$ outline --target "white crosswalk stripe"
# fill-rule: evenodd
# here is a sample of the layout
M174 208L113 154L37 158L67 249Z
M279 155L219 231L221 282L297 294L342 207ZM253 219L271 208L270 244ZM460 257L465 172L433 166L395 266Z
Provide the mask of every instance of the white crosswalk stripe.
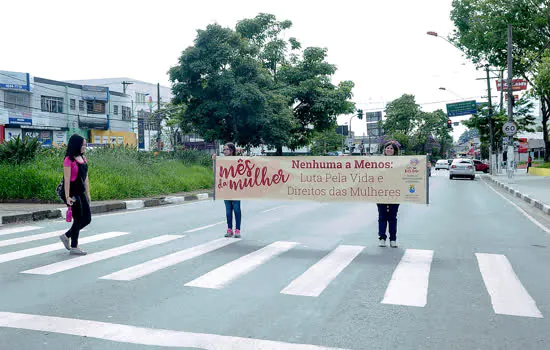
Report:
M146 240L137 242L108 250L90 254L66 261L64 261L29 270L21 272L23 273L32 274L49 275L57 273L93 263L99 261L125 254L143 249L156 245L172 241L183 237L185 236L173 235L165 235Z
M130 281L150 274L160 270L194 258L236 242L237 240L230 238L223 238L212 241L162 257L155 259L146 262L117 272L101 277L101 279L105 279L125 281Z
M39 234L24 237L5 240L0 241L0 247L2 247L19 244L35 241L50 238L59 236L67 231L68 230L58 230L60 231L56 231ZM83 232L87 230L86 229L84 229L79 232Z
M389 304L423 307L427 304L427 298L429 277L433 255L433 251L427 250L407 249L405 253L393 274L382 301L383 304Z
M10 253L0 254L0 263L2 263L20 259L32 256L65 249L60 242L28 249L11 252ZM95 242L107 239L121 236L129 234L128 232L109 232L100 234L80 239L79 242L83 244Z
M37 267L36 265L21 269L23 274L54 275L83 266L97 263L155 246L159 246L148 260L120 269L112 269L110 273L97 278L102 280L133 281L165 269L214 252L224 252L229 245L238 244L243 240L231 238L219 238L194 245L162 256L162 244L174 241L186 236L182 235L162 235L132 243ZM479 268L484 284L480 281L479 288L486 289L490 297L487 301L487 308L492 307L495 314L536 318L543 318L543 314L523 284L505 255L498 254L474 253L471 258L477 260L476 274ZM433 250L406 249L397 266L383 265L394 271L384 290L380 303L410 307L425 307L428 302L428 293L430 288L437 288L429 284L434 252ZM363 245L338 245L324 257L306 262L306 267L300 271L301 275L289 277L280 293L284 295L308 297L321 297L326 289L337 280L344 277L347 269L365 249ZM185 284L185 286L212 289L230 288L232 282L256 270L265 267L271 260L285 259L282 254L298 246L299 242L277 241L259 248L255 251L218 266ZM22 237L0 240L0 247L6 247L33 242L44 239L55 238L56 243L0 254L0 264L7 262L65 249L57 237L65 231L64 230L33 234ZM96 242L129 235L129 232L107 232L79 239L83 244ZM283 274L277 278L285 278Z
M5 235L16 233L24 232L33 230L37 230L41 228L40 227L34 226L24 226L22 227L16 227L12 228L0 229L0 236Z
M508 260L504 255L476 253L479 266L485 284L491 298L491 302L495 313L499 314L539 318L543 317L535 302L524 287L517 276Z
M360 246L353 246L341 245L314 265L303 274L292 282L280 292L286 294L317 297L321 294L330 283L333 280L347 267L364 248Z
M218 289L222 288L239 277L255 269L262 264L298 245L296 242L278 241L267 246L224 265L184 285L194 287Z

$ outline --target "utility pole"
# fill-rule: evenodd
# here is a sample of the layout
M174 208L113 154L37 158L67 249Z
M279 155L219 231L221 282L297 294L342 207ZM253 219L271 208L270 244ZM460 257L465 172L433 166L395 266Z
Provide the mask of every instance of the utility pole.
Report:
M492 175L493 173L495 164L493 151L494 143L493 120L493 110L492 105L490 81L489 70L489 65L487 64L485 65L486 71L487 86L488 94L488 115L489 123L490 141L489 148L490 158L490 162L491 166L490 169Z
M160 97L160 85L161 84L157 83L157 123L158 121L157 130L157 149L161 151L161 115L160 111L161 107L160 102L161 98Z
M123 93L126 94L126 89L127 87L125 86L130 85L134 83L129 81L124 81L122 82L123 88Z
M508 26L508 77L507 81L508 85L507 89L508 97L508 122L513 122L513 93L512 88L513 70L512 63L513 65L512 48L512 26L510 23ZM507 155L507 166L508 170L512 171L512 161L514 156L513 147L513 136L509 136L508 140Z

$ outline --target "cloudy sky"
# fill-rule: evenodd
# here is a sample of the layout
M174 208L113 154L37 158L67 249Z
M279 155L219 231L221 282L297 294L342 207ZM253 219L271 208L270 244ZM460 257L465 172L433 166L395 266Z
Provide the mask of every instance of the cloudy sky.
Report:
M333 81L350 80L355 82L354 97L357 107L366 110L379 110L388 102L406 93L415 95L423 110L445 109L446 103L463 99L481 99L486 93L486 81L477 79L485 76L464 58L459 50L440 38L426 35L426 31L435 31L445 37L454 30L450 15L452 0L389 0L291 1L233 0L171 1L167 0L143 1L110 0L78 1L49 0L45 1L7 1L2 4L3 39L0 57L0 70L27 72L32 75L57 80L71 80L116 77L126 77L169 86L167 70L175 64L182 51L193 43L197 30L216 22L224 26L233 27L239 19L255 17L260 12L275 14L279 20L289 19L294 25L285 35L297 37L303 47L318 46L328 48L328 61L339 67ZM366 129L364 123L355 118L352 122L352 130L361 135ZM465 130L461 127L455 127L454 135L455 139ZM350 119L343 116L338 119L342 125Z

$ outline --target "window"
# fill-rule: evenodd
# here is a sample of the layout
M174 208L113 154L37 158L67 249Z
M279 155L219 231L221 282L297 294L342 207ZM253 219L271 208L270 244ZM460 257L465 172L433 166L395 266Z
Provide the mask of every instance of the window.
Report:
M85 110L84 107L84 101L80 100L79 101L79 109L80 111L84 111Z
M4 107L7 109L13 109L23 111L30 111L30 98L28 93L5 91L4 98Z
M113 111L114 115L118 115L118 105L114 105L113 107Z
M63 113L63 103L64 99L60 97L44 96L42 94L41 99L41 110L46 112L57 113Z
M146 102L146 97L147 95L142 93L138 93L136 92L135 96L136 100L136 103L141 104L145 104Z
M70 99L70 108L71 110L75 110L76 108L76 100L74 99Z
M131 118L131 111L130 107L123 106L121 107L122 111L122 119L125 120L130 120Z
M90 114L105 114L105 102L103 101L87 101L87 113Z

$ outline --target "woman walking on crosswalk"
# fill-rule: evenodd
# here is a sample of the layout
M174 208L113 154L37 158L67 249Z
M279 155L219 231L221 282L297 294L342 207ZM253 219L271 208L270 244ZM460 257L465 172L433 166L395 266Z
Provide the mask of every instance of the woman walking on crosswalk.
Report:
M378 220L379 247L386 247L386 241L387 237L386 233L386 229L389 228L390 241L390 245L393 249L398 247L396 240L397 228L397 216L399 204L393 204L377 203L378 211L379 215ZM398 156L399 148L397 141L391 141L384 144L383 155L386 156Z
M228 227L226 232L225 237L241 238L240 228L241 228L241 200L224 200L226 211L226 218ZM237 156L237 151L236 146L232 143L227 143L224 145L223 152L224 156ZM234 213L236 223L235 230L233 232L233 215ZM216 154L213 154L211 159L216 160Z
M91 222L91 214L90 205L91 201L89 180L88 177L88 167L86 159L83 155L85 151L86 141L82 136L75 134L70 137L66 152L66 156L63 163L64 169L64 184L65 202L69 208L72 215L73 224L70 229L64 234L59 237L67 250L73 255L87 255L78 245L79 232Z

